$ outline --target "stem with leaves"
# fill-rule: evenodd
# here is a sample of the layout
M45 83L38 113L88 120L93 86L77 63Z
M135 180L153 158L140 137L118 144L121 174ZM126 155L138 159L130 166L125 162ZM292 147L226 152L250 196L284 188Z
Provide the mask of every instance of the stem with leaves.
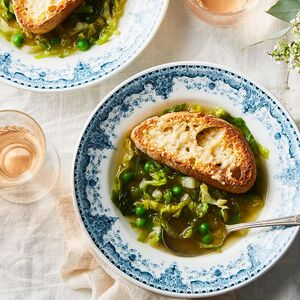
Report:
M300 73L300 0L280 0L266 12L279 19L290 23L290 26L276 33L269 36L264 40L271 40L276 39L278 40L273 50L268 53L275 61L280 62L285 62L288 66L288 70L286 82L286 87L288 88L289 73L294 70ZM289 41L288 36L291 36Z
M272 51L268 53L274 60L280 62L285 62L288 66L287 87L288 89L288 78L290 71L294 70L300 73L300 13L291 21L291 29L290 31L293 35L293 40L289 41L286 33L284 37L279 40Z

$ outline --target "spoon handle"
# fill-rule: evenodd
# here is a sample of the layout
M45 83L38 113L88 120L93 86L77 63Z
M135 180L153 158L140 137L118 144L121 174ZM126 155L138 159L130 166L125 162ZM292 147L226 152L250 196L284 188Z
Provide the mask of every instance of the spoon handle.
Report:
M300 225L300 215L296 215L294 216L286 217L269 220L260 221L245 223L236 224L232 225L226 225L227 232L229 233L240 230L250 228L264 227L271 226L293 226Z

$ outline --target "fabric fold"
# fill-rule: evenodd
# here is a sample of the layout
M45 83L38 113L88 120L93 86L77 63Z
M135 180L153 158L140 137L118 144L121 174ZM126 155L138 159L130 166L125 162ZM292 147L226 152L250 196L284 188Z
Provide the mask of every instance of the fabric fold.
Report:
M61 270L61 276L66 285L70 288L75 290L82 289L91 289L91 300L143 300L155 300L176 299L159 295L148 291L128 281L114 271L94 252L77 219L76 213L73 205L72 196L69 195L59 198L58 205L58 211L65 236L69 249ZM216 300L235 300L234 294L227 294L215 297L209 299Z

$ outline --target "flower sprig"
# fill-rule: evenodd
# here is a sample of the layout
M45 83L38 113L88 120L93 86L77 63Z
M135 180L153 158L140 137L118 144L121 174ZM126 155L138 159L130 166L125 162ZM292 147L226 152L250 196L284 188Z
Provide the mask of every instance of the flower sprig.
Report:
M290 23L288 27L283 29L278 32L269 35L263 40L257 42L249 46L253 46L269 40L278 40L272 51L268 52L268 53L275 61L279 62L283 62L287 64L288 68L287 76L286 81L286 87L289 88L288 83L290 71L296 71L300 74L300 0L279 0L266 12L269 14L285 22Z
M292 41L289 41L286 35L281 39L277 43L274 48L269 54L275 61L287 63L288 67L288 71L294 70L300 73L300 11L295 18L291 22L291 31L290 31L293 35Z

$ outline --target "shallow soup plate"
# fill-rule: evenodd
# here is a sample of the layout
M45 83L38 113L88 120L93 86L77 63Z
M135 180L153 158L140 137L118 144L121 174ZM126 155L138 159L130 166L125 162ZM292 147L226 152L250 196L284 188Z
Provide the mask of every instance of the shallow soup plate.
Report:
M270 149L270 158L265 161L267 177L267 191L265 205L258 219L265 219L292 215L300 212L299 191L300 183L299 170L300 166L299 135L296 125L278 100L262 87L245 76L229 69L207 63L189 62L179 62L155 67L138 74L127 80L117 87L102 100L87 122L79 141L74 160L73 178L74 188L74 202L79 220L92 246L103 260L113 267L115 271L139 286L161 294L178 297L203 297L217 295L245 285L258 277L274 265L290 246L297 233L298 228L265 228L252 230L245 236L225 247L221 251L198 257L189 258L179 257L137 241L137 234L111 201L111 193L114 177L121 158L124 139L137 124L149 117L157 114L167 107L180 103L194 103L209 107L222 107L235 116L243 118L259 143Z
M19 49L15 47L11 43L0 36L0 81L21 88L37 91L55 92L56 91L67 91L93 85L99 83L122 70L132 62L143 50L148 44L153 37L162 21L168 6L168 0L149 0L145 1L133 0L127 0L123 15L120 20L118 28L118 34L113 35L110 41L102 45L96 45L87 51L83 52L78 51L71 55L64 58L52 57L37 59L32 53L31 55L26 47Z

